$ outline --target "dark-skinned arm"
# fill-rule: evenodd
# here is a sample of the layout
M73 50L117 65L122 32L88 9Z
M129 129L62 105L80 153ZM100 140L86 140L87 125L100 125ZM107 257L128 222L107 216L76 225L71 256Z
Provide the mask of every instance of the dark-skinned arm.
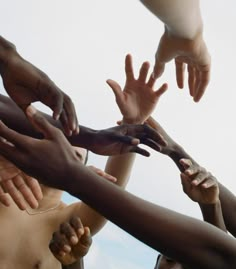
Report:
M204 172L206 173L205 169L201 168L201 167L184 149L169 136L157 121L150 117L147 122L150 126L158 131L164 138L168 142L168 146L161 148L161 153L165 154L171 158L177 166L181 172L185 172L185 163L180 161L184 159L190 160L193 166L192 170L196 171L188 171L192 173L192 177L196 176L196 181L198 176L194 173ZM228 228L227 224L225 224L223 216L225 208L225 205L222 211L221 199L215 199L214 202L198 203L202 213L204 221L205 221L221 229L226 232L227 231L226 227ZM211 175L207 175L212 179L217 180ZM222 184L218 186L221 189ZM231 217L232 219L232 212Z
M1 123L0 126L0 135L16 146L14 147L0 140L0 149L4 157L8 159L20 167L25 172L39 179L42 183L55 188L62 189L79 198L99 212L105 217L141 241L160 252L183 264L194 269L234 269L236 266L236 240L219 229L207 223L175 212L151 203L137 197L126 191L121 190L118 186L104 180L80 163L78 157L68 142L58 129L49 124L38 114L28 110L28 115L35 127L44 133L45 138L41 140L34 139L30 137L24 136L8 128Z
M74 146L77 146L85 148L97 154L109 156L132 152L136 152L145 156L149 156L149 153L144 149L138 147L137 145L140 141L156 150L160 150L160 145L166 145L162 137L153 129L146 125L133 125L125 124L123 125L101 130L96 130L80 125L80 130L79 134L72 134L71 136L67 136L68 141ZM35 131L30 123L29 123L24 114L10 98L0 95L0 119L9 127L22 134L41 139L43 137L40 131ZM51 117L43 113L41 114L54 126L62 130L62 126L60 122L55 120ZM148 142L146 138L150 139Z

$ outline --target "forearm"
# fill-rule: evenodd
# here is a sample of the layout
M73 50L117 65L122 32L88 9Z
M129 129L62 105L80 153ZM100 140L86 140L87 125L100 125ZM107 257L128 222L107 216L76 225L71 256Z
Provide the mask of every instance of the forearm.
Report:
M25 116L22 110L8 97L0 95L0 119L10 128L20 133L36 138L42 138L42 136L38 131L37 133ZM96 131L86 127L80 125L80 133L76 135L69 136L67 138L72 145L87 148L89 148L89 144L92 138ZM55 120L50 116L44 113L42 113L47 119L51 124L62 130L63 130L62 126L60 122Z
M2 71L2 66L7 60L7 55L8 57L9 52L14 51L15 51L15 46L11 43L5 39L1 36L0 37L0 75Z
M129 154L126 154L114 156L109 157L107 163L106 162L105 172L117 178L117 180L114 184L115 184L123 189L125 188L128 182L136 154L132 153L127 153ZM98 232L103 228L107 221L106 218L99 213L95 210L83 202L80 207L80 212L79 210L80 217L82 220L84 226L88 226L90 229L92 236L96 234Z
M189 266L204 268L232 268L236 263L234 252L236 251L236 243L232 238L213 226L192 218L177 213L172 211L150 203L122 190L113 184L103 180L82 166L74 165L67 170L70 174L70 182L65 182L66 186L64 186L69 193L81 199L114 223L151 247ZM234 258L229 260L224 258L229 256Z
M202 21L199 0L174 0L176 1L170 0L141 0L142 3L156 16L164 23L167 30L172 34L180 38L193 39L202 31Z
M203 217L204 221L205 221L217 227L225 232L227 232L222 212L221 204L220 199L217 203L213 204L200 204L199 202L199 206L201 210Z
M221 205L221 201L220 200L215 204L199 204L204 220L209 223L217 227L226 232L227 230L225 226ZM161 133L166 135L163 137L168 137L169 141L171 141L172 147L164 154L167 154L175 163L181 172L185 171L184 170L184 168L180 163L181 158L191 160L191 162L197 164L195 160L179 145L172 139L171 139L161 126L157 122L153 121L153 122L157 127L158 125L158 130L161 130Z
M219 182L220 198L221 204L223 213L224 221L226 225L228 231L235 237L236 237L236 219L235 215L236 209L236 199L235 195L231 192L224 186L220 183Z
M81 259L80 259L76 262L70 265L62 265L62 269L84 269L84 265L82 257Z

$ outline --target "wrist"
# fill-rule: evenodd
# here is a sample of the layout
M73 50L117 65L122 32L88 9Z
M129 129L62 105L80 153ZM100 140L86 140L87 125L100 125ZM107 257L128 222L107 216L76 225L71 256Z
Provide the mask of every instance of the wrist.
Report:
M137 119L132 119L124 118L124 116L121 122L121 124L144 124L145 121L144 121Z
M216 210L220 208L221 208L221 203L219 199L219 196L217 199L208 203L199 203L200 208L203 210Z
M0 37L0 62L1 68L2 70L2 65L6 64L8 60L8 59L11 54L16 52L16 48L15 48L14 44L11 43L5 39L1 36Z

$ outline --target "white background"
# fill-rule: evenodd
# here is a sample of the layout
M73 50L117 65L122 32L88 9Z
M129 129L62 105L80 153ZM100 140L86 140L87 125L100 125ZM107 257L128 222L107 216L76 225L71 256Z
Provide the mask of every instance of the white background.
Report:
M102 0L98 1L54 0L42 0L38 1L26 0L1 1L1 14L0 19L1 35L15 44L20 54L25 58L47 73L61 89L70 95L75 103L80 123L95 129L101 129L115 125L116 121L121 118L115 103L113 94L105 82L108 78L115 79L123 85L124 81L124 58L127 53L131 53L134 58L134 67L137 72L142 62L149 60L153 66L155 51L160 37L163 31L163 24L146 10L138 0L122 0L118 1ZM201 102L197 104L193 102L188 93L188 87L181 91L176 87L173 61L168 65L164 74L157 86L164 82L169 82L169 90L161 100L153 115L165 128L170 135L177 141L201 164L215 175L218 179L234 191L236 176L234 158L236 128L235 121L235 77L236 39L235 26L236 20L235 13L236 5L234 0L222 1L216 1L204 0L202 4L202 10L205 26L205 38L212 56L212 73L211 82L204 97ZM151 158L138 157L127 190L143 198L182 213L200 218L199 208L184 195L181 188L178 171L174 164L166 157L153 152ZM90 269L101 268L114 269L127 268L125 269L153 268L157 253L113 225L109 223L94 239L93 246L85 261L85 268ZM103 169L106 159L100 156L90 155L89 163ZM66 201L72 201L71 197L65 196Z

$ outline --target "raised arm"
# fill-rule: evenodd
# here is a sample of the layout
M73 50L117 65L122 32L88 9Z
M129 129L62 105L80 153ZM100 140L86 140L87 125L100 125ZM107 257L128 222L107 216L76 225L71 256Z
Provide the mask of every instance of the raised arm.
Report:
M97 154L110 156L111 155L117 155L129 152L136 152L145 156L149 156L149 154L146 150L142 149L137 146L140 142L144 144L149 143L142 138L147 137L153 142L150 146L155 149L159 149L159 144L165 144L161 136L156 132L147 126L143 125L128 125L118 126L102 130L96 130L80 125L80 130L79 134L75 134L67 138L72 145L85 148ZM42 134L33 128L26 118L24 114L16 105L12 100L0 94L0 118L6 125L20 133L37 138L42 138ZM53 120L50 116L43 114L51 124L62 130L62 125L57 121Z
M149 68L149 62L144 62L141 67L138 78L134 79L134 74L131 55L127 55L125 61L125 66L126 80L124 89L122 90L121 86L116 82L112 80L108 80L107 82L112 89L116 98L116 102L123 117L122 124L143 124L155 108L161 95L167 90L167 85L163 84L158 90L154 90L155 79L151 76L147 79ZM106 164L105 171L116 178L118 180L114 183L123 189L126 187L131 173L135 158L134 152L125 154L109 157ZM92 234L97 232L106 224L106 219L90 207L83 202L80 208L80 215L84 225L89 226Z
M199 4L199 0L178 0L174 1L170 0L141 0L142 3L165 24L165 30L160 40L156 54L156 60L154 70L154 76L159 77L164 72L165 64L175 58L177 84L179 88L184 88L184 76L185 66L187 63L188 71L188 81L190 94L196 102L200 100L205 91L210 79L210 68L211 60L205 43L203 37L203 26Z
M204 221L205 221L217 227L226 232L227 232L224 221L222 213L221 204L219 197L219 188L218 183L215 177L205 169L197 164L193 164L189 159L181 159L180 162L184 167L185 171L181 175L181 180L184 192L186 193L191 200L198 203L202 213Z
M78 132L78 124L75 109L73 103L68 95L67 95L55 85L53 81L43 72L21 57L17 51L15 46L4 38L0 36L0 74L2 78L5 89L9 95L19 107L25 111L26 107L33 102L40 101L53 110L53 119L60 119L68 135Z
M35 127L40 129L45 134L45 139L41 140L34 139L17 133L0 123L0 135L15 145L14 148L0 140L0 149L4 156L13 162L26 172L40 179L44 184L61 189L64 189L73 195L81 199L114 223L151 247L189 267L193 268L212 269L233 269L236 265L236 242L233 238L212 225L177 213L159 206L153 204L139 198L102 179L87 169L85 166L78 162L78 157L60 131L52 126L41 116L37 114L29 115ZM43 165L44 169L40 169Z
M185 171L184 163L180 159L189 159L194 166L194 171L189 171L186 173L195 173L197 167L201 168L197 163L191 156L187 154L185 150L168 135L160 125L160 124L153 119L154 118L149 118L147 122L153 128L159 131L159 132L164 138L168 142L168 146L161 149L162 153L167 155L173 160L180 170L181 172ZM236 212L236 198L234 194L228 190L225 186L218 182L219 192L220 205L221 207L225 225L228 231L236 237L236 218L232 212ZM200 207L204 210L204 205ZM213 207L210 208L215 212ZM209 211L206 207L205 210ZM220 208L216 205L218 209Z

